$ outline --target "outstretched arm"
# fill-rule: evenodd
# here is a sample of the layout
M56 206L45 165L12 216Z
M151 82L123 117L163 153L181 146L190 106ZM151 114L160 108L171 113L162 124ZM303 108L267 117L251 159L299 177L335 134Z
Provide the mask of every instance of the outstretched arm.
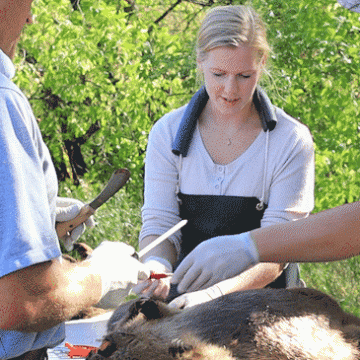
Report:
M257 245L260 261L267 262L312 262L333 261L340 260L355 256L360 253L360 202L356 202L320 212L305 219L255 230L251 232L251 236Z
M228 279L244 271L260 262L273 262L277 263L294 262L310 262L333 261L344 259L358 255L360 251L360 201L324 211L305 219L271 226L236 235L213 238L198 245L183 261L174 273L171 282L178 285L178 291L182 293L199 288L198 283L203 284L202 289L211 286L223 280ZM206 266L204 264L204 253L207 253Z

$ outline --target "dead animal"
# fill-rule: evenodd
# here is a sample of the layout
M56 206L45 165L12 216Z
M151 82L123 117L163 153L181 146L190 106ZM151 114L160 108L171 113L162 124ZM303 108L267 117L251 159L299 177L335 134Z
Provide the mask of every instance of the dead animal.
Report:
M148 299L133 300L120 306L114 313L108 323L108 333L104 339L103 345L97 354L90 355L88 359L97 360L109 358L113 360L130 360L219 359L228 360L233 359L268 360L351 360L360 359L359 343L360 339L360 319L343 311L334 299L317 290L306 288L294 289L266 289L245 291L229 294L206 303L182 310L173 310L160 301Z

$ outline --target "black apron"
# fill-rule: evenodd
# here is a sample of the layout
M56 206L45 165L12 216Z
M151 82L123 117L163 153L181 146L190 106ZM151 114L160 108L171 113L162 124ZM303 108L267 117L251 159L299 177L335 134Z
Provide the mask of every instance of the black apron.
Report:
M180 217L189 221L181 230L182 234L181 252L176 268L186 255L187 255L199 244L204 241L217 236L238 234L252 230L260 227L262 217L267 206L261 203L259 199L255 197L227 196L211 195L199 195L183 194L179 191L178 195L180 212ZM206 104L208 96L203 86L193 97L190 101L185 111L177 133L173 147L173 153L177 155L187 156L188 151L198 118ZM257 88L254 95L254 103L260 115L264 131L274 129L277 121L273 106L265 93L261 88ZM290 277L297 277L299 280L298 264L290 264L275 281L268 285L268 287L277 288L286 288L288 280L287 272L291 271Z
M180 200L180 217L189 221L181 230L182 234L181 251L177 265L198 245L202 242L211 238L218 236L240 234L260 227L262 217L267 206L266 205L261 209L257 211L257 206L261 201L255 197L247 197L208 195L190 195L179 193L178 196ZM277 288L286 288L286 273L284 270L281 275L266 287Z

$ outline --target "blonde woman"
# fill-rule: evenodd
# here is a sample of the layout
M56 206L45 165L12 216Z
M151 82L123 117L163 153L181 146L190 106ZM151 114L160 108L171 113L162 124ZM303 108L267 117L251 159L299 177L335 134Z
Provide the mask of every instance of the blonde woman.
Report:
M225 239L256 228L306 218L314 206L314 154L312 137L307 127L273 105L258 84L265 67L270 49L266 37L266 29L260 17L250 6L222 6L214 8L208 12L199 30L197 48L197 63L205 84L194 96L188 104L167 114L157 122L150 133L145 166L145 199L142 211L143 225L140 236L140 248L144 248L181 219L187 219L188 223L182 230L157 247L143 260L153 272L170 272L178 266L180 271L183 267L182 261L198 245L209 239L217 239L219 255ZM284 271L285 263L263 263L224 282L217 283L216 268L207 262L208 253L201 253L190 261L201 265L201 274L187 274L187 283L182 283L178 290L187 293L176 300L176 307L190 306L233 291L266 287L287 287ZM155 288L155 295L166 297L169 291L169 279L144 284L148 292ZM230 260L227 265L231 270L235 264Z
M203 243L196 248L179 267L173 277L172 281L185 291L189 285L202 277L205 262L211 265L212 269L216 269L216 276L211 277L212 284L222 281L243 271L259 262L285 262L289 261L310 262L337 261L359 255L360 251L360 202L351 203L321 212L306 219L305 218L295 222L288 222L236 235L225 237L221 243L221 249L219 249L219 239L215 238ZM337 0L340 4L352 11L360 13L360 0ZM202 256L206 259L202 262L195 260ZM230 268L229 263L235 264ZM206 297L203 291L202 296Z

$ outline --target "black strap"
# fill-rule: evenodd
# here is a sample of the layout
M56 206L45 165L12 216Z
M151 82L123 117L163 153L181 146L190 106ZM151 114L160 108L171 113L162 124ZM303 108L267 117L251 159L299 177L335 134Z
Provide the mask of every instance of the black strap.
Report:
M173 144L172 151L175 155L181 155L186 158L188 151L196 126L198 118L205 107L209 97L204 86L203 86L193 96L187 106L183 115ZM264 90L258 86L255 91L253 99L254 104L260 115L262 126L264 131L270 130L271 131L275 128L277 121L274 107Z

